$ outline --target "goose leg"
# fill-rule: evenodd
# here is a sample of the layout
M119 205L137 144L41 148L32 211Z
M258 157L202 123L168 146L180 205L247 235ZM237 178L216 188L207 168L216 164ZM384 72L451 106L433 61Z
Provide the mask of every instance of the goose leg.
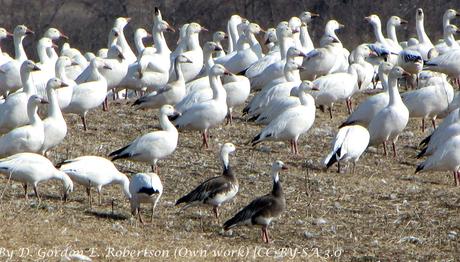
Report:
M85 116L81 116L82 124L83 122L83 127L84 131L87 131L87 125Z
M330 119L332 119L333 118L332 113L332 106L328 108L329 113L330 115Z
M205 147L203 148L208 149L209 147L207 139L208 133L207 135L207 130L204 130L202 134L203 138L202 148Z
M432 118L431 122L432 121L433 128L436 129L436 123L435 118Z
M383 142L384 156L387 156L387 150L386 145L386 141Z
M393 140L392 144L393 150L393 157L396 158L397 157L396 146L395 142Z
M98 204L101 205L102 205L102 197L101 192L102 191L98 190Z
M161 194L159 194L155 200L154 204L153 204L151 212L152 212L151 215L151 224L153 221L154 211L161 196Z
M91 187L87 187L86 190L89 200L89 205L91 209L92 207L92 200L91 191Z
M299 155L298 144L298 143L297 139L294 139L294 145L295 155Z
M125 100L129 99L128 98L128 88L126 88L125 91ZM136 94L137 96L137 93Z
M426 119L422 118L422 131L424 134L425 130L425 120Z
M213 206L213 211L215 215L216 219L219 219L219 215L218 208L216 205L214 208Z
M270 243L270 239L268 233L268 226L263 226L263 232L265 236L265 243Z
M28 200L27 189L28 185L27 187L27 183L24 183L23 185L25 196L25 200Z
M143 221L140 209L140 207L137 208L137 209L139 220L142 225L144 225L144 221Z
M355 172L356 162L351 163L353 164L352 170L352 174L356 173Z
M262 241L265 242L266 242L264 229L265 228L261 227L261 233Z
M34 192L38 200L38 205L42 204L41 203L41 199L38 193L37 187L34 185L33 190L34 188Z
M340 175L341 169L340 161L338 161L337 164L338 170L337 168L337 173L339 173Z

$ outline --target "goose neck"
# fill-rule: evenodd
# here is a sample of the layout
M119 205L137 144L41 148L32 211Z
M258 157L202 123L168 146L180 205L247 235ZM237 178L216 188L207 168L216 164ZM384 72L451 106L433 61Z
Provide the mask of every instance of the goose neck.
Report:
M35 125L42 122L41 121L41 120L39 116L38 117L37 108L38 108L37 104L29 104L28 108L27 109L29 120L31 125Z
M141 36L137 35L135 39L135 42L134 42L136 50L137 50L138 54L141 54L142 52L145 48L145 46L143 42L143 38Z
M47 95L49 100L48 109L48 117L57 118L61 118L63 119L62 113L60 109L57 97L56 92L53 88L47 88Z
M300 26L300 41L303 48L307 50L313 49L313 43L309 34L308 28L307 24Z
M26 71L21 73L21 81L23 84L23 91L29 96L30 96L37 93L36 88L34 84L30 75L31 73L30 71L26 70Z
M115 183L122 185L123 189L123 191L125 195L128 199L131 199L132 196L129 190L129 183L130 183L128 178L123 173L119 173L117 178L116 179Z
M372 23L373 28L375 36L377 41L381 43L386 43L385 39L383 35L382 30L381 23Z
M212 57L212 52L210 51L206 51L204 52L203 53L203 60L205 64L205 69L206 75L209 75L210 70L214 65L214 59Z
M158 30L154 29L152 33L153 39L157 53L164 54L168 53L169 54L171 52L167 45L167 44L164 37L163 32L162 32Z
M16 36L15 34L14 39L15 56L15 60L19 61L21 63L26 60L27 60L27 56L24 49L23 45L23 41L25 37L26 36Z
M272 195L276 197L281 197L283 194L283 190L281 184L279 180L279 175L278 171L272 171L273 185L272 191Z
M165 114L161 114L160 117L160 125L162 129L162 130L169 131L173 131L177 132L177 130L173 124L170 121L167 115Z
M389 38L397 44L399 43L397 38L396 29L395 25L389 21L387 24L387 34L388 38Z
M398 90L397 84L398 80L395 78L391 78L390 76L389 81L389 88L388 86L389 92L389 106L398 105L399 105L403 103Z
M213 91L213 100L224 102L226 101L226 93L224 88L223 87L220 76L218 75L210 75L209 77L210 81L210 85Z
M416 24L416 26L417 36L420 42L421 43L426 44L424 43L428 44L432 45L432 44L425 31L424 27L424 23L423 19L417 19Z
M199 39L199 34L197 33L193 33L190 35L188 35L187 44L189 52L190 51L197 50L201 48L200 46Z

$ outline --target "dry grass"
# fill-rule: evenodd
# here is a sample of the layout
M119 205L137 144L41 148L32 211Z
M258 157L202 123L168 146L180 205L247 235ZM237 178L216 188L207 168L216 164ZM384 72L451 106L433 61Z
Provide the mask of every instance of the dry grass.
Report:
M326 155L337 126L345 117L345 107L339 104L335 109L336 117L330 121L328 114L318 111L314 127L299 141L302 157L294 158L289 153L288 143L266 143L254 149L246 144L261 127L237 119L233 125L212 130L212 149L205 151L199 150L200 137L197 132L181 131L178 149L171 158L160 162L161 176L165 189L152 224L141 226L130 216L128 200L124 199L120 186L104 187L103 204L89 209L84 187L77 185L69 203L64 204L59 200L60 184L52 182L44 183L39 188L44 197L42 205L36 208L34 196L25 203L19 183L8 184L6 179L0 179L0 192L5 191L0 203L0 246L14 252L13 261L33 260L44 256L46 261L57 261L54 251L78 250L90 255L92 251L99 256L95 260L127 260L134 257L106 257L110 250L153 250L169 252L169 259L174 258L175 251L204 251L208 253L194 253L194 260L219 260L226 258L232 260L263 259L269 260L283 256L279 252L286 248L292 252L298 251L295 257L298 261L306 253L311 260L329 259L350 261L427 260L455 261L460 257L459 236L449 235L451 231L460 232L460 192L449 173L426 173L414 175L415 163L415 146L424 135L419 131L419 121L412 120L400 139L398 159L382 157L381 151L366 152L357 166L355 174L337 174L334 167L327 171L320 170L320 161ZM65 158L91 154L104 156L138 136L155 128L158 123L152 111L133 111L125 101L111 103L110 112L103 112L99 109L90 113L88 119L90 131L83 133L78 117L68 116L69 133L64 143L51 153L50 160L57 162ZM269 229L274 243L267 245L261 242L259 228L235 228L231 235L221 235L221 223L253 198L271 190L271 180L266 174L270 163L277 159L284 161L291 169L281 177L287 200L287 212ZM235 200L223 207L221 221L216 222L209 207L192 208L181 214L173 204L180 196L189 191L206 178L220 174L221 167L217 157L218 143L233 142L237 147L236 155L231 158L231 163L240 181L240 191ZM149 171L149 165L120 161L115 164L123 172ZM216 257L216 252L238 250L247 257L230 256ZM20 248L29 248L29 257L19 257ZM112 214L111 206L112 198L116 206ZM326 223L318 224L318 218L324 219ZM0 253L0 260L5 260L5 253ZM140 259L153 260L140 254ZM305 231L311 236L305 238Z

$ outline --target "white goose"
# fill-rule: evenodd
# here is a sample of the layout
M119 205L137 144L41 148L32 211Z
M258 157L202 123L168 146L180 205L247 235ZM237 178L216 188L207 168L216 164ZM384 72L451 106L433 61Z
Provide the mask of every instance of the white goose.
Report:
M305 94L304 88L298 90L301 103L298 107L289 108L272 121L257 135L253 138L251 142L253 146L265 140L290 140L291 148L291 152L297 155L299 154L298 143L299 136L307 132L313 124L315 119L315 102L312 96L308 94ZM309 89L313 88L312 83L308 81L309 82L303 82Z
M67 87L68 85L64 82L56 78L52 78L48 81L46 90L49 101L48 108L48 117L43 120L44 132L44 139L43 144L40 152L44 155L51 149L61 143L64 139L67 133L67 126L64 118L61 112L55 90L62 87Z
M374 66L366 60L370 57L375 57L377 54L369 48L368 44L362 44L354 49L350 55L350 61L353 60L351 63L355 63L360 65L360 67L357 67L358 79L358 84L361 91L365 90L371 87L371 84L374 77Z
M134 42L138 55L142 54L145 48L146 48L143 42L143 39L148 38L153 36L149 33L143 28L138 28L137 30L136 28L134 39L135 39Z
M215 54L215 58L216 58L220 57L225 56L225 52L223 49L221 42L226 39L228 38L228 36L225 32L221 31L216 31L213 35L213 41L221 50L216 52Z
M29 120L29 124L16 128L12 130L6 134L0 137L0 156L3 157L11 155L18 153L27 152L40 153L44 140L44 126L42 121L37 113L37 108L39 104L48 103L37 95L32 95L29 99L27 104L27 108Z
M140 203L152 203L151 214L151 223L153 220L153 214L163 192L163 186L159 177L156 173L139 173L132 176L129 187L129 190L132 196L130 199L131 211L134 216L137 212L140 222L143 224L142 217L140 211ZM153 196L156 195L156 197Z
M374 14L371 15L364 18L364 20L368 22L372 27L374 32L374 35L376 39L376 43L380 44L391 52L397 54L402 50L401 46L396 41L396 43L390 38L385 38L382 32L382 26L381 21L378 15Z
M319 14L314 13L306 11L301 13L299 17L302 22L302 24L300 28L300 41L302 46L302 50L305 54L313 50L314 48L313 41L312 41L308 31L308 26L311 22L313 18L319 17Z
M92 109L97 107L103 103L106 97L107 93L107 82L105 78L100 74L99 69L103 68L110 69L101 58L94 58L90 64L91 73L93 76L94 81L92 81L80 84L74 87L71 101L68 107L64 109L64 113L69 113L78 114L81 118L83 123L83 127L85 131L87 130L86 115L88 111Z
M332 119L332 108L335 102L347 101L346 102L349 114L351 114L352 108L351 101L351 97L358 89L358 79L357 64L350 65L347 73L336 73L327 75L320 77L313 81L314 86L320 91L314 93L315 103L318 105L323 106L327 106L328 108L331 119Z
M67 76L66 69L71 66L75 65L69 57L65 56L58 57L56 64L56 77L68 85L67 87L64 87L57 90L56 91L57 98L60 109L63 110L67 108L71 101L72 97L73 89L76 85L75 81Z
M388 19L386 28L387 30L387 37L392 40L393 43L398 45L400 46L397 36L396 31L396 27L400 27L401 25L406 24L409 22L397 16L392 16Z
M210 76L209 74L210 85L213 91L213 99L191 106L187 111L182 112L182 115L175 121L175 125L180 128L187 128L196 129L202 131L203 138L203 142L202 146L208 147L208 129L216 126L224 120L227 114L227 106L226 101L227 97L225 89L223 88L220 76L232 74L226 70L224 66L217 64L211 68Z
M23 25L18 25L15 29L13 34L15 53L15 59L0 66L0 95L6 96L10 93L14 92L22 87L23 83L20 81L22 80L20 70L23 62L27 60L27 56L24 49L22 42L26 36L35 33Z
M386 144L388 141L392 141L394 157L396 157L396 143L400 134L407 125L409 118L409 111L402 101L398 90L397 83L398 79L408 74L400 66L395 66L391 71L389 75L388 85L389 91L389 101L388 105L377 113L370 123L368 128L370 135L370 145L374 145L383 144L385 157L387 155Z
M320 76L327 75L334 67L339 56L343 56L343 49L342 45L339 40L333 37L329 36L330 42L323 47L317 48L309 52L304 59L302 65L305 69L300 72L301 79L308 80L313 80Z
M419 172L430 171L452 171L454 177L455 185L458 186L460 185L460 152L458 149L460 146L460 136L457 135L449 139L441 146L429 157L423 162L418 165L416 169L415 173Z
M231 16L227 23L228 44L228 48L227 55L220 57L216 59L216 63L224 64L237 53L237 49L239 37L237 26L241 24L243 20L240 16L235 14Z
M359 105L347 119L347 120L342 123L340 127L351 125L358 124L362 126L367 127L374 117L384 108L388 105L389 100L388 75L393 67L392 63L386 62L382 62L379 66L378 72L384 91L378 94L372 96L368 98Z
M113 27L118 29L118 36L116 44L120 46L127 62L129 64L134 63L137 59L136 55L134 53L130 47L125 37L124 33L124 29L127 24L131 21L131 18L127 17L118 17L115 21Z
M38 95L42 97L46 97L46 86L49 79L55 76L55 64L48 55L48 50L52 49L54 44L50 38L43 37L38 41L37 48L37 53L39 57L40 61L37 65L41 70L32 72L31 75L32 81L35 86Z
M424 13L422 9L418 8L416 12L416 25L417 37L420 43L416 45L411 47L410 48L419 52L422 56L424 60L426 60L430 59L429 54L430 50L434 48L434 46L429 38L426 33L424 27Z
M8 96L4 103L0 105L0 133L5 133L17 127L22 126L28 123L29 119L27 113L27 104L30 96L37 93L35 87L32 82L30 75L32 71L40 70L32 61L27 60L22 63L21 68L21 77L23 84L23 92L18 92L12 95Z
M460 49L454 49L450 51L438 56L431 59L425 63L424 69L442 73L446 74L452 78L456 79L457 84L458 86L460 75Z
M63 184L63 198L66 202L69 193L73 192L73 182L65 173L56 169L51 161L40 155L32 153L19 153L6 158L0 159L0 172L6 175L12 179L23 183L26 199L28 198L27 191L28 185L32 185L36 196L40 205L41 199L38 193L38 184L43 181L54 179L62 180Z
M441 54L449 50L450 49L448 41L453 39L449 37L451 36L447 31L448 27L451 23L450 24L450 20L460 16L460 13L453 9L449 9L447 10L446 10L443 16L443 26L444 38L442 42L435 45L436 50ZM446 38L447 35L447 40ZM449 43L452 44L454 43Z
M43 36L52 40L53 41L60 40L58 39L62 38L66 40L69 40L69 37L57 29L55 28L48 28L45 32ZM55 49L48 49L49 53L48 54L53 66L57 61L59 56L58 55Z
M4 64L13 60L8 54L4 53L3 52L0 46L0 66ZM13 35L4 28L0 28L0 41L4 39L9 37L13 37Z
M193 62L184 55L178 55L175 60L175 65L174 67L176 72L177 80L171 81L165 86L160 89L138 99L132 104L139 109L154 108L152 109L160 108L164 105L168 104L174 106L178 103L184 98L186 94L185 81L182 66L185 63L191 63Z
M370 135L368 131L365 127L358 125L353 125L341 127L332 142L332 150L326 157L323 161L323 165L327 168L331 167L336 161L338 164L338 173L340 173L340 166L341 162L345 162L352 161L353 165L352 173L354 173L355 166L361 155L363 154L369 143Z
M178 114L171 105L163 105L160 111L160 123L162 130L148 133L137 138L126 146L123 147L109 154L109 157L112 157L112 161L119 159L126 159L149 163L157 174L158 170L157 164L158 160L164 159L173 153L177 147L178 135L177 129L174 126L169 120L168 117L175 118Z
M436 49L436 50L439 54L443 54L450 51L454 49L460 49L460 45L455 39L454 35L458 34L460 31L457 26L448 24L450 25L445 25L444 32L444 40L443 45L438 46L437 44Z
M59 164L58 165L59 169L65 173L75 182L84 186L85 186L89 201L90 207L92 207L91 187L95 187L98 193L99 199L99 205L102 203L101 196L103 186L113 184L117 184L121 185L125 196L129 199L132 197L129 189L129 181L128 177L117 169L112 162L104 158L96 156L82 156L74 159L66 160Z
M225 76L221 79L224 83L223 86L227 94L226 98L226 102L228 110L228 116L227 114L228 123L232 124L233 118L233 109L238 106L243 105L246 101L250 93L251 88L249 79L247 77L239 75L228 75L230 76Z

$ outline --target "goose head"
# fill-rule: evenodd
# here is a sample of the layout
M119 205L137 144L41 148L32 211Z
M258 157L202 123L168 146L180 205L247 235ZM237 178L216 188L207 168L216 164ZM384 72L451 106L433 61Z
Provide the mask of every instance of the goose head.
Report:
M453 34L456 34L460 32L460 31L457 26L456 26L452 24L448 25L445 28L446 32Z
M216 31L213 35L213 42L219 43L219 42L223 41L223 40L228 38L227 34L225 32L221 31Z
M381 26L381 21L378 15L374 14L371 15L364 18L364 20L370 24L374 26Z
M67 56L60 56L56 62L56 69L59 68L64 68L69 67L73 65L77 65L77 63L72 62L72 59ZM57 69L56 71L58 71Z
M4 28L0 28L0 40L3 39L7 38L8 37L12 37L13 35L13 34L9 32Z
M288 38L293 36L293 33L287 22L282 22L277 26L276 31L276 36L278 40L285 38Z
M210 42L206 42L203 47L203 52L207 54L209 54L216 51L222 51L222 48L219 46L214 42L208 41Z
M264 32L264 31L258 24L254 23L250 23L247 27L245 31L246 32L253 34L259 34L260 32Z
M388 23L397 27L401 26L403 24L407 24L408 22L408 21L401 18L397 16L391 16L388 22Z
M336 31L345 27L344 25L335 20L329 20L326 25L326 31L328 32L332 32Z
M43 37L38 41L37 48L41 49L39 48L45 48L43 49L57 47L52 41L51 39L46 37Z
M318 91L319 90L317 86L315 86L313 82L308 80L305 80L299 85L298 90L304 91L304 92L312 90L314 91Z
M355 50L356 54L365 58L373 56L378 56L376 52L372 50L371 49L367 44L360 44Z
M231 143L225 143L221 148L221 155L226 155L234 153L236 149L235 145Z
M167 116L170 119L174 119L181 115L181 113L175 110L173 106L166 104L167 105L163 105L160 110L160 114L163 115Z
M304 69L303 67L295 62L295 60L290 60L292 59L288 60L287 60L285 65L284 67L284 71L286 75L289 71L290 72L297 70L301 70Z
M299 49L295 47L290 47L287 52L287 57L296 57L300 56L302 57L306 57L306 54L304 53Z
M302 24L302 22L300 18L293 16L295 17L291 17L289 21L289 25L291 29L294 32L292 33L296 33L300 31L300 28Z
M37 106L41 104L48 104L48 101L44 98L37 95L34 95L30 96L28 101L28 105L32 107L33 106Z
M57 78L52 78L48 80L46 89L54 89L54 90L65 87L68 87L68 84L65 83L61 80Z
M158 23L156 22L162 21L162 17L161 12L158 7L155 7L154 10L154 23Z
M15 35L13 36L23 37L27 35L30 35L35 33L24 25L18 25L14 30L13 34Z
M193 22L192 23L191 22L187 28L187 34L190 35L196 33L198 33L202 31L209 31L206 28L197 23Z
M114 25L114 27L118 28L122 30L129 22L132 19L128 17L119 17L115 20Z
M95 57L97 58L92 59L90 63L91 66L98 69L106 69L111 70L112 68L104 61L105 60L99 57Z
M444 19L448 19L449 20L454 18L460 16L460 12L459 14L456 10L452 9L447 9L449 10L446 10L443 16Z
M53 40L57 40L61 38L63 38L67 40L69 39L69 37L58 30L59 29L54 28L50 28L45 31L44 36L49 38Z
M395 66L392 63L388 62L381 62L378 68L378 70L379 74L383 74L388 75L393 68Z
M229 75L233 75L232 73L227 70L224 66L219 64L215 64L211 69L210 71L210 75L218 76Z
M124 57L123 52L122 47L116 44L114 44L108 49L107 56L109 58L117 58L122 60L125 59L125 55Z
M277 42L276 29L274 28L268 28L265 32L264 37L264 41L265 45L267 45L271 43L275 43Z
M181 63L193 63L192 60L191 60L187 57L185 55L181 54L182 55L178 55L176 58L176 62Z
M23 62L20 69L21 74L25 73L26 72L38 71L41 70L34 62L30 60L27 60Z
M105 58L103 59L107 58L108 50L108 48L103 48L99 49L97 53L97 57L101 58Z
M389 77L394 79L398 79L402 78L406 76L410 76L411 75L400 67L398 66L394 66L391 70L389 74Z
M278 174L279 172L283 170L287 170L288 168L282 161L278 160L274 162L273 162L271 167L271 171L272 177L274 181L274 182L278 182L279 179Z
M302 22L307 24L311 22L313 18L319 17L320 15L318 14L306 11L302 12L299 16L299 17Z
M158 24L154 24L154 29L159 32L175 32L175 29L169 25L166 21L159 21L159 23Z
M418 8L416 12L416 20L419 21L423 21L424 17L424 13L422 8Z
M237 30L239 36L243 35L250 23L249 20L245 19L242 19L241 23L240 23L236 26Z
M143 28L138 28L137 30L136 28L135 34L135 38L139 39L143 39L145 38L153 36L149 33Z

